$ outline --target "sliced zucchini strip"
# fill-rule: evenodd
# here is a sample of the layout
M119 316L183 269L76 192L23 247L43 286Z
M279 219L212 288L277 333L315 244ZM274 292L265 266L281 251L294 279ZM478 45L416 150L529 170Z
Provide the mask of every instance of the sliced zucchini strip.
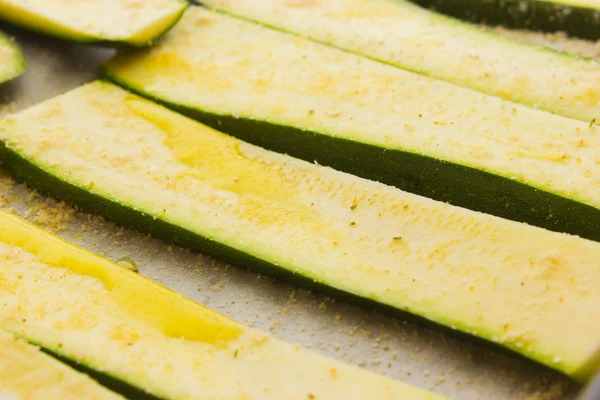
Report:
M432 321L490 340L583 381L592 372L586 363L597 346L600 323L600 243L550 231L463 209L247 144L104 82L95 82L0 121L0 138L6 145L0 153L6 169L40 189L126 225L238 265L285 276L341 294L347 294L419 315ZM3 223L4 240L46 257L42 262L69 265L76 254L82 261L69 268L88 277L61 279L68 270L51 268L51 275L35 278L43 265L31 269L31 279L64 282L79 290L54 302L55 290L30 284L31 292L17 291L32 300L32 307L50 303L58 312L47 317L55 324L63 321L66 332L51 330L31 338L54 350L65 336L74 342L70 356L86 354L91 365L102 366L114 359L120 373L138 364L131 379L149 385L155 392L181 386L181 397L195 386L211 396L226 387L237 395L263 389L251 382L289 382L279 388L273 383L269 396L289 392L299 396L338 390L328 398L346 398L341 394L371 393L371 399L402 395L404 388L368 375L358 378L354 372L339 373L347 380L326 380L328 369L306 365L294 350L270 352L265 365L237 360L235 350L248 344L247 330L166 291L150 285L144 279L80 251L39 250L31 233L16 234L16 223ZM38 321L33 308L21 312L8 291L0 314L9 316L4 324L17 331ZM245 372L234 379L225 370L238 363ZM197 371L202 381L179 374L179 369ZM189 352L195 349L204 357L196 368ZM18 268L10 278L11 285L28 288L17 280ZM289 381L299 373L306 377L297 387ZM110 357L129 348L133 358ZM57 321L65 307L75 314Z
M189 4L184 0L76 0L0 0L0 20L51 36L77 42L92 43L96 42L121 43L137 46L145 46L149 44L175 24Z
M402 0L369 0L307 1L301 3L277 0L203 0L204 4L219 10L302 36L389 64L500 97L509 100L587 122L595 121L600 125L600 63L594 60L580 58L499 36L476 27L429 11Z
M25 69L25 60L21 51L17 44L10 38L0 31L0 84L13 79L17 77L23 73Z
M115 82L133 91L161 102L215 128L261 146L388 184L442 201L547 228L600 240L600 135L596 126L522 106L474 91L386 65L298 37L205 9L192 7L177 26L155 47L143 51L123 52L105 64L104 73Z

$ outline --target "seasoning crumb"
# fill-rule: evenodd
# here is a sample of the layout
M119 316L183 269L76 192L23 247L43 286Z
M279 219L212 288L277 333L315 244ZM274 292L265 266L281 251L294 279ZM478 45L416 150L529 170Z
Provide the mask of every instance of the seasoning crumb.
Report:
M126 257L123 257L118 260L115 262L119 265L133 272L138 273L139 273L139 268L135 262L130 258Z
M281 325L281 323L278 319L277 321L273 321L270 325L270 330L272 331L280 327Z
M335 368L331 368L329 372L333 380L334 379L337 377L337 370Z

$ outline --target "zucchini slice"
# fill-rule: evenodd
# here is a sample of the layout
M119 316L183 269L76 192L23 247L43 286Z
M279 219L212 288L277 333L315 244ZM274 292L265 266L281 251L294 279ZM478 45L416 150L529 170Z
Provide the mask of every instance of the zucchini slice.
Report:
M53 399L76 400L84 399L97 400L124 400L123 397L108 390L86 375L74 370L40 351L35 347L5 332L0 332L0 398L15 400L42 400Z
M572 36L593 40L598 40L600 36L599 28L600 24L600 2L595 0L461 0L412 0L421 5L432 8L440 12L477 23L485 23L491 25L501 25L512 28L525 29L547 32L563 31Z
M346 294L396 308L495 342L583 381L591 373L586 361L599 343L600 315L600 243L550 231L467 210L405 192L392 187L256 147L212 129L109 84L94 82L0 121L0 138L6 145L0 154L8 171L37 188L123 224L238 265L313 283L335 294ZM170 336L178 337L190 334L181 322L189 314L171 311L176 321L163 325L170 329L181 329ZM158 311L156 303L123 293L119 301L133 299ZM106 282L108 289L130 277L123 272ZM237 327L214 329L222 335L236 336ZM203 335L214 331L199 328L193 331ZM253 367L258 376L273 376ZM82 344L88 340L88 335L81 335ZM20 313L13 322L20 326ZM99 345L103 355L108 345ZM13 308L0 315L11 315ZM112 311L105 315L122 315Z
M594 60L574 57L506 38L426 10L403 0L373 0L304 1L300 7L297 1L291 2L276 0L204 0L203 3L213 8L279 29L297 34L389 64L500 97L512 101L588 122L595 120L600 125L600 63Z
M13 40L1 32L0 33L0 84L15 78L22 74L25 69L25 60L20 49Z
M370 372L329 359L247 328L107 260L72 245L4 212L0 212L0 259L2 263L0 293L0 326L60 355L165 399L312 399L442 399L436 395Z
M145 46L150 44L177 22L189 4L184 0L70 0L0 0L0 20L51 36L76 42L91 43L121 43L137 46Z
M116 83L156 100L215 128L261 146L388 184L438 200L551 229L600 240L600 135L596 126L522 106L474 91L400 69L199 7L192 7L177 26L156 46L145 51L123 52L104 64L104 74Z

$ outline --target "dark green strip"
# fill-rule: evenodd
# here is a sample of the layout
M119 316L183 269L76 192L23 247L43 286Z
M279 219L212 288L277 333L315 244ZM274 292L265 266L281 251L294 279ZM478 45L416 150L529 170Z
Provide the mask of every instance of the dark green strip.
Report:
M152 395L119 379L95 370L87 366L65 357L43 347L39 347L43 352L53 357L76 370L87 375L101 385L112 391L121 395L130 400L167 400ZM32 343L38 346L39 344Z
M600 38L600 9L573 6L546 1L532 0L411 0L420 5L448 15L476 23L482 23L493 26L499 25L516 29L525 29L544 32L555 32L564 31L570 35L585 39L596 40Z

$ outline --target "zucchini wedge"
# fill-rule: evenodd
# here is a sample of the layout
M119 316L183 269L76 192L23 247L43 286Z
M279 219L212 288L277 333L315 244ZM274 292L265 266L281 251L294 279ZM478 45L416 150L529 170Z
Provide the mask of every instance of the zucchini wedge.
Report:
M0 398L15 400L42 400L53 399L76 400L84 399L97 400L125 400L122 396L108 390L86 375L74 370L40 351L35 347L5 332L0 332Z
M512 101L587 122L596 121L600 125L600 63L594 60L579 58L503 37L429 11L403 0L350 0L303 2L301 7L295 2L276 0L203 0L204 4L218 10L299 35L398 67L467 87Z
M139 275L53 236L5 212L0 212L0 283L0 326L51 351L164 399L311 399L439 399L443 397L358 368L340 363L249 329Z
M0 84L15 78L22 74L25 69L25 60L20 49L13 40L1 32L0 33Z
M259 148L207 127L100 80L33 107L0 122L0 138L5 144L0 156L9 172L39 189L128 226L238 265L316 285L334 294L346 294L421 316L430 320L500 344L580 380L587 379L591 370L586 362L599 343L600 315L600 243L557 233L445 204L378 183ZM167 325L181 330L182 323L172 322ZM171 314L184 318L187 314L178 311ZM187 331L179 331L171 336L187 335ZM113 279L107 287L126 278ZM218 329L222 333L230 336L229 329Z
M599 28L600 24L600 2L596 0L463 0L412 0L421 5L432 8L440 12L477 23L485 23L489 25L501 25L512 28L525 29L547 32L555 32L562 31L574 36L585 39L596 40L600 38Z
M177 22L189 4L184 0L69 0L0 0L0 20L47 35L75 42L90 43L128 44L134 46L148 46Z
M263 147L348 172L442 201L547 228L600 240L600 137L596 126L522 106L474 91L386 65L298 37L202 8L192 6L177 26L155 47L142 51L122 52L103 66L103 74L113 81L135 92L160 102L217 129Z

